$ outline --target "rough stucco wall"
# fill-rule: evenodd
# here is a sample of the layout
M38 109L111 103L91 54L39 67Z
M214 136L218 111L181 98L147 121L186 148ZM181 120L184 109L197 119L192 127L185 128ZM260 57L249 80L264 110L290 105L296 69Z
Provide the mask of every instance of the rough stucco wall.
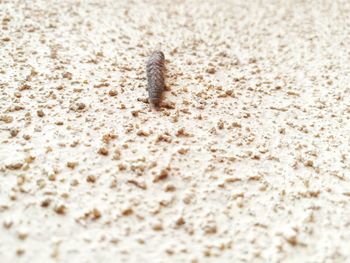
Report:
M350 180L349 165L350 124L349 1L148 1L20 1L0 0L0 106L0 262L319 262L348 262L350 235ZM167 90L161 111L151 110L147 102L145 63L153 49L162 49L167 60Z

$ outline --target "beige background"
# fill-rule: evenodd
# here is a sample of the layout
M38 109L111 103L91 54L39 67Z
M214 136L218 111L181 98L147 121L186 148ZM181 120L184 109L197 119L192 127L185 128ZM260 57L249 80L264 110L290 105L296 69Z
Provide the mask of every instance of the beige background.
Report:
M0 0L0 106L0 262L291 262L350 262L350 175L349 168L350 120L349 1L30 1ZM167 59L167 90L161 111L150 110L147 100L145 65L148 57L153 49L162 49Z

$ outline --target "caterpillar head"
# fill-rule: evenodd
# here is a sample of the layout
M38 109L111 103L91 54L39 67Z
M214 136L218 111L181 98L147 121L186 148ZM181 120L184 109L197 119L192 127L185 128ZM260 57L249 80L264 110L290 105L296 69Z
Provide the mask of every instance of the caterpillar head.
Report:
M157 56L158 57L162 60L166 59L165 58L164 53L162 51L158 50L157 50L153 52L151 56L153 57Z

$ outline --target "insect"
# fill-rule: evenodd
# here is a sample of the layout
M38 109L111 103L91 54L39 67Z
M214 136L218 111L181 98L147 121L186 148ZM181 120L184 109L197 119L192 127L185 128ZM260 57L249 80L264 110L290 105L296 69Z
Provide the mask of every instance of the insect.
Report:
M165 67L164 63L165 59L165 57L162 51L157 50L152 53L147 63L146 69L147 73L147 74L149 101L153 106L158 107L160 102L162 93L165 87L164 79Z

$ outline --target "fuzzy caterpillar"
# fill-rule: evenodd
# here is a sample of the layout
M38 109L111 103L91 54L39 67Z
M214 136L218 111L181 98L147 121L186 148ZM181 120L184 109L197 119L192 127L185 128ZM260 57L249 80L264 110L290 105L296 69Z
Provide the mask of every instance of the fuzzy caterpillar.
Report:
M148 87L149 101L153 106L158 107L160 103L162 92L164 91L165 85L164 81L165 65L165 57L162 51L154 51L149 58L146 68L147 75Z

